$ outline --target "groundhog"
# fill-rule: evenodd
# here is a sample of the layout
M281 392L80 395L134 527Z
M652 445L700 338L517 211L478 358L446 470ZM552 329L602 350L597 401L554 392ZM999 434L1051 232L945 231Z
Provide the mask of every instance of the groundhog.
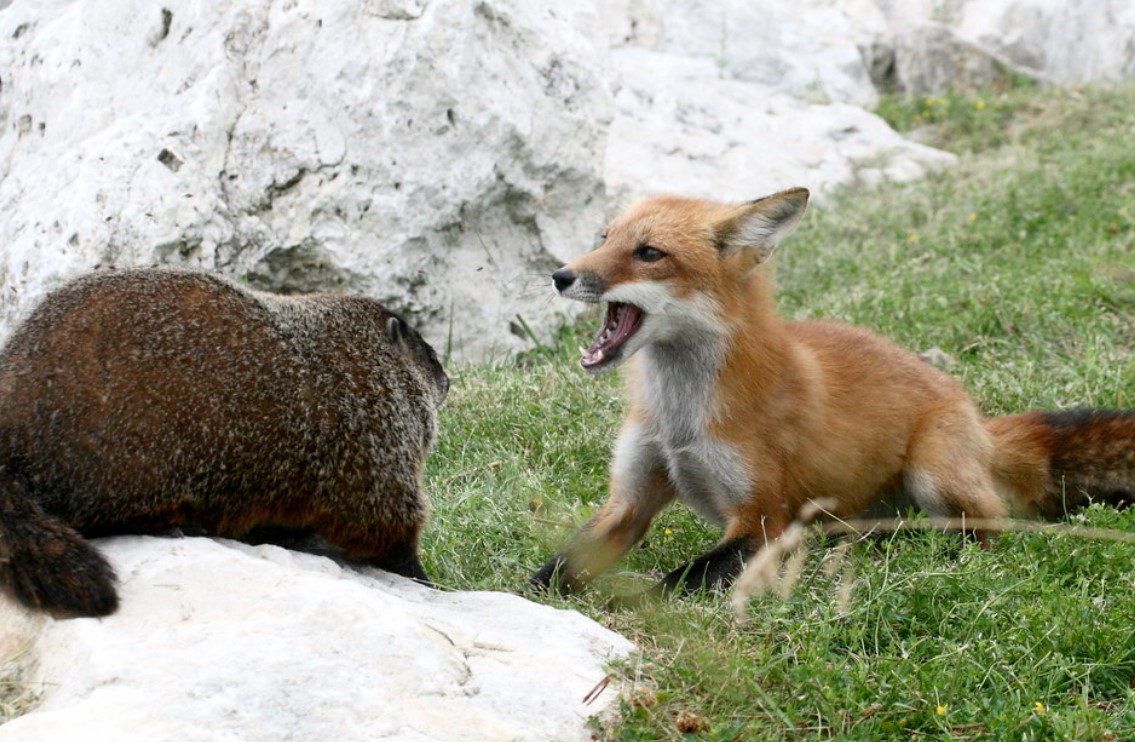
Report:
M115 573L85 537L166 531L183 527L213 536L240 538L267 527L314 533L352 557L392 572L425 581L416 546L429 509L421 484L424 462L436 436L436 409L448 391L448 379L431 346L399 317L370 298L325 295L281 296L252 291L215 275L185 271L139 269L96 272L51 293L16 330L0 354L0 581L23 604L61 616L102 616L117 610Z

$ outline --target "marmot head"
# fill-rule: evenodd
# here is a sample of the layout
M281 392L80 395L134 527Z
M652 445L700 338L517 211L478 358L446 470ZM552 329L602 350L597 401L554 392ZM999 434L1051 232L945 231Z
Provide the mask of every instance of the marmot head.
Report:
M398 315L391 313L386 322L387 334L391 342L404 358L421 369L432 382L435 393L435 406L440 404L446 397L449 387L449 379L432 346L415 330L411 327Z

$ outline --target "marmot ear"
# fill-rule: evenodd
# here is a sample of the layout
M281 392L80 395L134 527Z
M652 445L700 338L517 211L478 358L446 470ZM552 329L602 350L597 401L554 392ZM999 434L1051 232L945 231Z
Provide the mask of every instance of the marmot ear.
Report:
M406 326L402 319L396 316L390 316L386 323L386 329L388 337L393 344L402 346L406 346Z
M764 262L772 253L777 244L795 230L802 218L808 202L809 192L806 188L793 188L739 206L716 226L716 243L722 257L728 257L743 251L752 253L755 263Z

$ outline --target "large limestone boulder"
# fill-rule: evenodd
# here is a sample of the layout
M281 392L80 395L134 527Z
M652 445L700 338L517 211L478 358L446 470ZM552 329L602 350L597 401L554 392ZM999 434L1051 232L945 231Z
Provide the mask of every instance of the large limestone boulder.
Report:
M875 105L877 94L864 68L859 46L875 30L881 27L882 17L871 3L822 0L761 1L729 0L686 0L667 4L666 21L666 50L685 56L712 60L723 76L748 82L810 102L820 103L835 102L871 107Z
M1059 84L1074 84L1129 78L1135 74L1135 4L1127 0L968 0L957 20L957 34L962 38L984 47L1047 81Z
M955 164L956 156L905 140L877 116L847 103L811 104L751 82L717 76L711 60L699 60L632 47L614 52L618 73L617 112L610 128L605 167L608 195L616 204L647 192L668 192L724 200L750 200L790 186L809 186L822 202L825 192L852 185L874 187L883 182L906 182Z
M577 613L544 607L505 593L443 593L375 570L366 575L340 567L328 559L267 546L253 547L229 541L127 537L99 541L122 580L122 607L110 618L57 621L28 612L0 596L0 661L16 656L25 667L24 678L42 696L31 712L0 727L2 742L173 740L309 741L368 742L378 739L419 740L590 740L586 718L601 712L617 698L613 685L587 705L583 699L605 678L607 661L624 657L633 648L627 641Z
M0 9L0 256L0 325L6 330L46 289L95 266L176 262L223 271L272 291L335 290L370 294L403 311L442 349L467 358L528 343L509 334L518 314L532 327L549 328L557 308L533 298L553 267L588 243L603 214L601 152L612 100L598 73L601 57L588 37L589 14L516 0L191 0L163 5L137 0L28 0Z
M609 131L605 169L608 197L617 205L645 192L671 192L721 199L752 199L792 185L807 186L820 196L835 188L912 180L955 163L954 156L907 141L862 107L874 105L877 95L862 49L886 29L886 14L871 1L829 0L728 0L724 2L648 0L616 0L600 5L602 24L607 30L617 111Z
M546 338L575 305L552 300L547 276L558 264L589 248L607 215L632 196L665 190L721 198L750 198L794 184L817 191L914 178L952 163L952 157L906 142L868 112L881 88L921 93L994 82L1019 74L1060 83L1129 77L1135 69L1135 7L1125 0L590 0L556 4L506 0L195 0L155 5L136 0L0 0L0 315L0 340L43 292L94 266L173 262L217 269L262 288L281 291L329 290L370 294L401 310L450 358L472 359L531 346L531 334Z
M864 48L864 54L872 79L880 90L920 95L927 94L937 95L949 90L973 90L1011 83L1016 76L1040 81L1040 74L1020 66L974 42L965 40L952 28L936 23L919 23L898 31Z
M914 0L907 2L876 0L886 22L870 44L862 48L877 84L916 94L937 93L953 88L972 88L1006 81L1017 75L1052 84L1076 84L1124 79L1135 73L1135 6L1127 0ZM853 3L857 0L837 0L837 5Z

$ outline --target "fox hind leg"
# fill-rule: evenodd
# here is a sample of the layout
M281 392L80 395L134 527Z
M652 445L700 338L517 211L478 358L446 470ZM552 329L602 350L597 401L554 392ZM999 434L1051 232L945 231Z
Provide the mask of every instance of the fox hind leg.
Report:
M771 512L761 505L770 498L753 496L749 498L739 512L732 517L726 527L723 537L716 547L696 559L673 570L651 589L650 593L656 596L684 592L693 592L731 585L742 572L747 561L767 544L777 539L787 527L790 521L785 508L776 509Z
M976 413L968 409L949 411L936 416L921 426L912 441L903 477L904 488L915 504L932 516L997 520L1008 514L1007 504L997 495L991 471L992 444ZM984 545L988 544L986 533L978 528L971 533Z
M755 554L759 547L757 540L750 536L745 535L722 540L715 548L698 558L670 572L650 590L650 594L658 596L682 592L692 592L731 584L741 573L747 560Z

